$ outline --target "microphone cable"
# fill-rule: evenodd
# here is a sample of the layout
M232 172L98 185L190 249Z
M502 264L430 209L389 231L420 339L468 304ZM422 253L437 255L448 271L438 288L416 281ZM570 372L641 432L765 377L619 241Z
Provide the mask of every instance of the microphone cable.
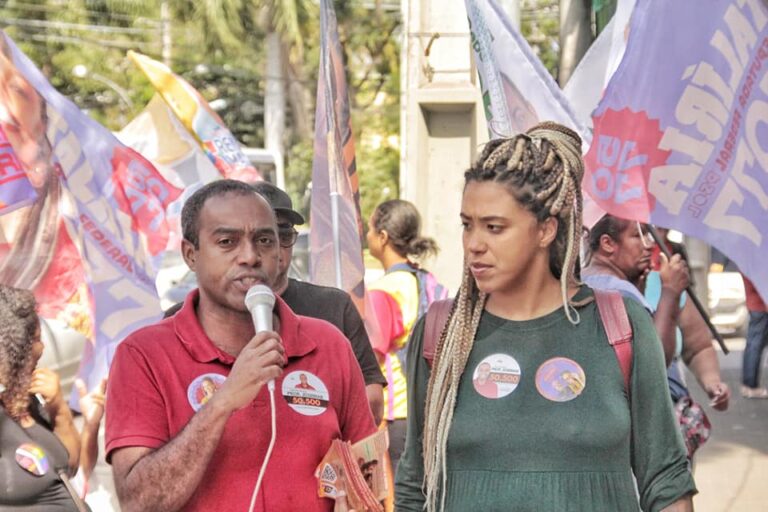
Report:
M275 395L275 384L274 380L270 380L267 384L270 400L271 422L271 438L266 455L261 467L256 484L254 488L249 508L249 512L253 512L259 490L261 486L264 475L273 450L276 439L276 418Z

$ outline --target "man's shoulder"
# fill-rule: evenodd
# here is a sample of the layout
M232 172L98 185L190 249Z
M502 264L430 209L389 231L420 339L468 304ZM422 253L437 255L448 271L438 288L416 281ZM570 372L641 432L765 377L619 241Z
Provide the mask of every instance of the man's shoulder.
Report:
M294 286L298 296L305 300L309 297L313 300L319 298L323 300L344 301L342 302L352 301L348 294L344 291L334 287L319 285L304 281L295 280L291 279L291 285Z
M299 334L302 336L308 336L317 340L322 338L323 342L327 339L334 344L337 338L347 344L346 338L340 329L333 323L321 318L297 314L297 316L300 320L299 327Z
M169 317L152 324L140 328L128 335L120 344L142 351L151 351L163 348L169 343L174 343L177 339L174 324L174 317Z

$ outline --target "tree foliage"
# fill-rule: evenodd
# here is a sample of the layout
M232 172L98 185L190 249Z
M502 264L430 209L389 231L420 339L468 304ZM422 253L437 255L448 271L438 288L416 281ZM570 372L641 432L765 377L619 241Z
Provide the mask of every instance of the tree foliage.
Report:
M166 0L170 10L171 68L197 88L208 101L216 100L221 117L243 145L260 147L264 145L265 35L275 29L283 39L289 101L286 166L287 187L297 203L308 206L304 196L311 177L313 118L319 55L320 30L318 0ZM163 29L160 0L12 0L0 3L0 24L46 75L54 86L90 115L112 130L119 130L143 108L155 92L146 78L125 56L129 48L161 61L163 50ZM399 94L400 24L399 11L382 9L381 2L364 3L360 0L336 0L335 6L346 59L363 208L366 217L379 201L398 196L399 169ZM127 92L130 105L115 92L115 86ZM74 76L75 65L88 72L83 76Z

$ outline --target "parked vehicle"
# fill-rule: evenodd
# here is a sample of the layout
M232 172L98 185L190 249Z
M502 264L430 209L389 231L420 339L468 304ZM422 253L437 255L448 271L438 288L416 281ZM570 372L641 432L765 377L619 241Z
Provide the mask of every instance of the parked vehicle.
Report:
M741 274L737 272L710 272L708 276L709 298L709 306L711 321L721 334L741 337L745 336L749 316L747 308L744 288Z

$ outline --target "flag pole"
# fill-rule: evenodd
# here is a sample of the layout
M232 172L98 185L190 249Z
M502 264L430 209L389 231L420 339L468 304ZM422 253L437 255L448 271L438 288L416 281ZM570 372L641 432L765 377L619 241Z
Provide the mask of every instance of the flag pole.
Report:
M337 152L336 137L336 103L334 99L333 74L331 44L325 32L321 36L321 59L325 84L325 101L327 130L326 134L327 158L329 175L332 239L334 260L335 282L337 288L343 289L342 265L340 231L339 204L340 199L339 186L339 156ZM328 30L329 23L327 7L321 1L321 26Z
M715 339L716 339L724 354L729 354L729 350L725 344L723 338L711 322L710 318L698 298L694 293L692 288L690 285L685 289L690 299L707 325ZM662 252L669 260L672 256L666 245L655 227L649 224L648 227L649 231Z
M329 130L327 137L328 158L329 168L331 171L331 182L330 199L332 226L332 237L334 260L335 279L337 288L343 289L341 257L340 223L339 214L339 205L340 195L338 190L337 173L337 160L335 138L335 130Z

